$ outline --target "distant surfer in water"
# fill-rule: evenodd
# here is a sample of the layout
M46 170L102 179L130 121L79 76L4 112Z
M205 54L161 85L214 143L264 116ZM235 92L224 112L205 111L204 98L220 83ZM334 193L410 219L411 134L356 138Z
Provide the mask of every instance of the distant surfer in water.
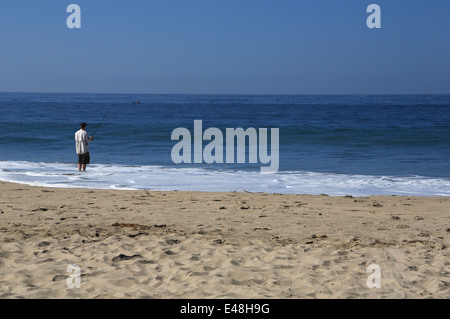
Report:
M76 147L76 151L78 155L78 170L81 171L85 171L86 169L86 165L90 163L89 144L89 143L95 139L91 136L88 136L86 129L87 124L84 122L80 124L80 130L78 130L75 134Z

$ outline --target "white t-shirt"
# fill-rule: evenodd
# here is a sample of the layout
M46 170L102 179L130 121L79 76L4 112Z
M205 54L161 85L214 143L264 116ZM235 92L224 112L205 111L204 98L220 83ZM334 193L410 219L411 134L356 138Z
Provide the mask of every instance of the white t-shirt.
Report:
M88 152L89 152L89 147L88 145L91 140L92 142L92 139L88 136L87 132L81 129L75 133L76 149L77 154L84 154Z

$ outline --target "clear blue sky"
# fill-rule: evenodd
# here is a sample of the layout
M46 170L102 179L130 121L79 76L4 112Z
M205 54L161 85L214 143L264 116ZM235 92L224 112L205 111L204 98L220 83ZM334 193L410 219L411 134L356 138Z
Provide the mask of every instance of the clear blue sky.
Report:
M450 93L450 1L445 0L178 0L1 0L0 8L0 92L173 93L235 93L266 94L289 93L297 94L418 93ZM380 4L382 11L382 29L368 29L366 25L366 7L372 3ZM82 12L82 28L77 30L66 28L67 6L72 3L80 5Z

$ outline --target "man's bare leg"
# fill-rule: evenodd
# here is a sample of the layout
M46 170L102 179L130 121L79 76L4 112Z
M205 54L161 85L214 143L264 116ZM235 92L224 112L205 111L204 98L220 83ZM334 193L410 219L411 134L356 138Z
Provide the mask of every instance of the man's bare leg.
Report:
M82 164L78 164L78 171L81 171L82 169Z
M85 171L86 171L86 164L82 164L82 170Z

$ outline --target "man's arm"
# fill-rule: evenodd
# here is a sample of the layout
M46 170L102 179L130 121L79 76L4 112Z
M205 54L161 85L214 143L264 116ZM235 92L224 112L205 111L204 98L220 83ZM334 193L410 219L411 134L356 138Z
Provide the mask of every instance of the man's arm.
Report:
M85 132L85 141L87 144L94 140L95 139L91 136L88 136L87 132Z

